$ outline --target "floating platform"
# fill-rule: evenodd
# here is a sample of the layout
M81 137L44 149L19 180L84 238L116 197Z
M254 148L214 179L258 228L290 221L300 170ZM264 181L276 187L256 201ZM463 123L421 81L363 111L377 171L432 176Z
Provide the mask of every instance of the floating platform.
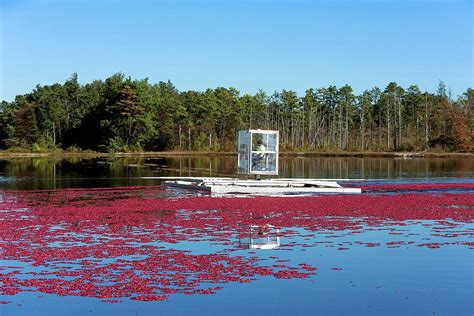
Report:
M279 178L259 180L233 178L187 177L144 177L144 179L157 179L162 181L162 185L166 187L174 187L204 191L216 194L246 194L259 195L292 194L327 193L338 194L361 194L361 188L351 188L343 187L335 180L309 179L281 179Z

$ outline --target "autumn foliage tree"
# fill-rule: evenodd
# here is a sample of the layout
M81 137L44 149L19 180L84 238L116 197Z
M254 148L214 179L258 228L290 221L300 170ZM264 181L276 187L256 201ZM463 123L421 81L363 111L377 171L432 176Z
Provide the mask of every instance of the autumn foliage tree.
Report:
M467 120L464 114L460 109L454 108L451 113L451 120L450 118L451 133L456 151L465 152L470 151L472 144L471 132L469 127L467 123Z

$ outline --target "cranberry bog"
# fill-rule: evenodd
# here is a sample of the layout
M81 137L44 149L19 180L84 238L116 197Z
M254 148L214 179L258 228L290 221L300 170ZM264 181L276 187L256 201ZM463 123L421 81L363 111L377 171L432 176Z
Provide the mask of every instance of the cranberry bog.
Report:
M343 186L363 188L360 195L324 195L289 197L258 197L238 196L218 197L179 190L165 190L159 185L52 189L0 189L0 315L106 315L207 314L309 315L322 314L473 315L474 181L468 178L440 178L435 179L393 179L345 182Z

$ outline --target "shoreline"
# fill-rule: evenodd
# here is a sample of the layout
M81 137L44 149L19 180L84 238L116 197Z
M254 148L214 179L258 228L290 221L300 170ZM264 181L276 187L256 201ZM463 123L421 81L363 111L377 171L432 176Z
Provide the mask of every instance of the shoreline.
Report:
M146 157L197 156L232 156L237 155L237 152L213 152L191 151L165 151L161 152L125 152L111 153L89 152L41 152L37 153L25 152L0 152L0 159L17 158L45 158L49 157L54 158L84 158L107 157L138 157L142 156ZM303 151L299 152L285 151L281 151L279 157L358 157L362 158L366 157L407 158L474 158L474 153L460 153L420 152L349 152L327 151L322 152L314 151Z

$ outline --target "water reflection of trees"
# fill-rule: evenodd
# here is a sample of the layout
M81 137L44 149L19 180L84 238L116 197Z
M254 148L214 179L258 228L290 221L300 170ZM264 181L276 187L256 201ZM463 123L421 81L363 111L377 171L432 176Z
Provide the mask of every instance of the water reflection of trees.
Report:
M237 169L237 157L232 155L209 155L202 156L152 157L144 156L97 158L72 157L68 158L49 157L45 158L16 158L0 160L0 171L4 177L3 187L26 189L49 189L70 187L95 186L154 185L158 183L153 180L144 180L139 178L146 176L234 176ZM421 158L353 157L288 157L282 156L280 160L280 176L286 177L372 179L395 178L418 178L442 176L463 177L473 177L474 159L464 158Z
M396 178L419 177L444 176L446 175L463 177L467 176L474 171L474 159L458 158L410 158L366 157L362 158L354 157L304 157L299 158L291 157L282 157L280 160L280 174L286 177L303 177L326 178L349 178L353 179L362 178L372 179L377 178Z

